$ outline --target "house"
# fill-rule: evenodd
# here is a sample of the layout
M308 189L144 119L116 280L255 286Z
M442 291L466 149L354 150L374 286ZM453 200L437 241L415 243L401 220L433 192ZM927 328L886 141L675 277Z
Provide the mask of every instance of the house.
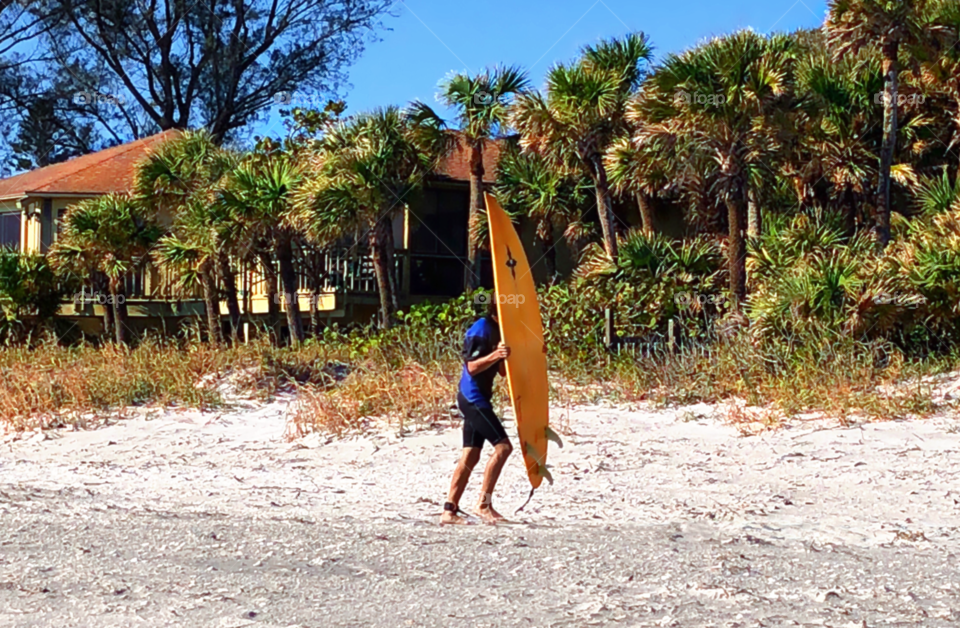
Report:
M171 130L153 136L117 146L0 180L0 246L15 248L23 252L45 252L55 239L57 222L68 206L84 199L113 192L127 192L132 188L135 166L158 145L176 136L177 131Z
M57 239L59 221L69 206L81 200L109 193L124 193L132 190L136 166L161 145L180 133L172 130L0 180L0 246L8 246L23 252L46 252ZM462 143L427 181L425 187L394 219L398 283L402 305L462 293L466 258L469 203L469 150ZM326 252L310 266L322 270L322 289L311 299L309 287L317 284L311 277L301 277L300 311L306 315L313 300L324 320L372 320L379 302L373 267L364 246ZM174 328L186 318L202 315L203 304L199 296L173 293L171 277L164 277L159 270L148 265L127 280L126 299L131 324L139 328ZM262 274L256 268L242 268L237 277L244 317L255 321L268 315L267 288ZM100 334L103 306L95 296L84 292L65 303L58 316L71 320L87 334ZM485 150L485 182L494 181L501 147L496 141Z

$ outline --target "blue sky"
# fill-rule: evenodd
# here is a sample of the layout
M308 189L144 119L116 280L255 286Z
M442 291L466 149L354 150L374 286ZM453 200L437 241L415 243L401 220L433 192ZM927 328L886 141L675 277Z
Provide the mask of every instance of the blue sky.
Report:
M349 86L343 90L350 114L390 104L402 105L417 98L436 106L437 84L450 73L466 70L475 72L500 63L528 68L533 84L541 87L546 71L556 62L574 59L582 47L598 40L639 30L649 34L657 57L680 51L704 39L749 27L762 33L819 27L826 16L826 0L741 0L727 3L703 0L503 0L470 2L463 0L402 0L395 3L394 16L384 20L390 30L381 33L381 41L370 44L358 62L349 70ZM258 132L278 132L276 114Z

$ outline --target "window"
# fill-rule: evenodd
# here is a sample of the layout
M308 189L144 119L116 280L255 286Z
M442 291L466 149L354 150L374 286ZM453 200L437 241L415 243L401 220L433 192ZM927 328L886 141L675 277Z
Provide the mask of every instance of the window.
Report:
M469 194L468 190L432 189L428 188L419 201L411 207L410 248L412 252L465 257L467 245L467 230L469 219Z
M0 247L7 248L12 248L19 251L20 248L21 212L12 212L0 213Z

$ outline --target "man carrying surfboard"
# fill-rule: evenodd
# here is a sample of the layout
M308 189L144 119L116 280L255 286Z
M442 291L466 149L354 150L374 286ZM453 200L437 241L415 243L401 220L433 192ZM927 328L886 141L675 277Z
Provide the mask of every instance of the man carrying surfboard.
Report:
M448 496L441 519L441 524L465 524L465 520L459 516L459 503L473 469L479 461L484 441L490 442L494 449L484 472L480 496L475 513L486 522L493 523L505 519L493 508L492 494L503 467L512 451L512 446L502 423L493 410L492 401L494 377L506 375L504 361L510 354L509 348L501 341L495 302L490 302L486 315L474 323L466 333L463 352L464 365L460 381L457 402L463 416L463 449L452 479Z

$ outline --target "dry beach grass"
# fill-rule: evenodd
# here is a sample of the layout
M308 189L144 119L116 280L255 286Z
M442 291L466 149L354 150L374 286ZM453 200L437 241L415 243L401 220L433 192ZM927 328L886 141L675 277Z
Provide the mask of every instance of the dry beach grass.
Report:
M386 338L332 336L294 348L277 348L260 341L229 348L148 339L132 350L113 345L64 347L50 341L32 348L14 347L0 349L0 424L13 431L69 425L84 426L85 417L119 412L125 407L147 405L204 408L223 405L236 396L268 397L283 389L298 388L298 401L291 413L291 436L319 430L339 435L365 429L374 417L385 417L398 429L423 426L450 415L460 368L454 334L424 337L401 327ZM815 412L845 421L849 417L884 419L926 416L953 402L951 396L936 395L937 375L951 371L953 358L910 362L888 346L846 342L810 347L768 347L737 338L719 342L708 354L660 354L647 358L611 355L602 350L587 352L558 351L550 357L553 402L562 407L597 402L625 403L650 402L660 405L727 402L729 421L762 422L771 426L798 415Z

